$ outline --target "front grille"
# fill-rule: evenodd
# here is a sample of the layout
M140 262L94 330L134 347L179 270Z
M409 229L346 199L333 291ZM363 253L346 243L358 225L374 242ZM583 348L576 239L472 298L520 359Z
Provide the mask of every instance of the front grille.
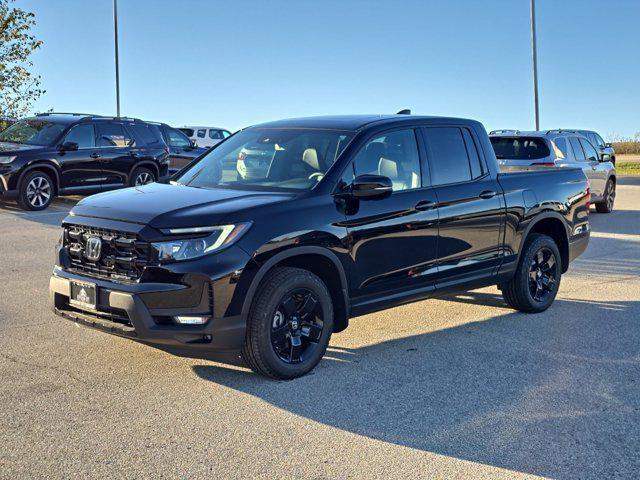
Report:
M63 241L70 260L69 270L88 276L126 282L133 282L139 279L145 266L157 264L157 255L150 243L139 240L136 234L99 228L76 225L69 225L65 227ZM98 237L101 241L101 252L98 260L92 261L87 258L87 240L92 237Z

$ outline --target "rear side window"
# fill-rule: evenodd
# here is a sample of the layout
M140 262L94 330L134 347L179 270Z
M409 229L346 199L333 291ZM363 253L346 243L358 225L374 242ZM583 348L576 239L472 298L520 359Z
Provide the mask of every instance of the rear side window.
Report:
M576 160L584 162L586 159L585 155L579 140L577 137L570 137L569 140L570 143Z
M561 157L566 159L568 157L567 144L566 139L562 137L558 137L553 140L553 143L559 152L562 154ZM560 156L557 151L556 154L559 158Z
M73 127L67 134L63 142L74 142L78 144L78 148L95 148L95 132L93 124L86 124Z
M156 147L161 144L161 139L159 131L149 125L136 123L128 125L133 134L137 146L149 146Z
M472 174L469 157L461 129L454 127L431 127L423 129L428 153L428 159L431 170L432 185L438 185L468 181L472 180Z
M540 159L550 156L550 151L543 138L531 137L491 137L490 139L496 155L498 159L525 160Z
M199 129L197 132L197 137L201 138L205 138L206 133L206 129Z
M470 166L471 168L472 178L477 178L481 176L485 173L484 165L482 163L478 154L478 151L474 141L468 129L464 128L461 129L466 147L469 158Z
M129 135L121 124L104 122L97 125L98 135L98 146L103 147L127 147L132 146L133 142Z
M221 131L219 130L215 130L211 129L213 130L209 130L209 138L216 140L221 139L219 140L223 139L223 136Z

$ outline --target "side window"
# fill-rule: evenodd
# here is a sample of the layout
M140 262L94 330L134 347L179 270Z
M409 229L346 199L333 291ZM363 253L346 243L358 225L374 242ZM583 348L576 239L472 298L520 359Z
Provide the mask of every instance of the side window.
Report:
M421 188L420 162L414 129L407 129L386 133L370 140L358 153L343 175L343 182L350 183L355 175L371 174L387 176L393 181L393 191Z
M226 130L221 130L223 138L225 138L225 139L231 135L231 133L230 132Z
M591 143L586 140L582 139L580 139L580 141L583 147L585 153L587 157L587 161L591 162L598 161L598 154L595 148Z
M605 145L605 143L601 136L599 134L595 133L596 143L597 146L600 147L604 147Z
M95 132L93 124L85 124L73 127L68 133L65 138L63 142L74 142L78 144L78 148L95 148Z
M197 137L200 138L205 138L206 133L206 129L200 129L198 130L197 131Z
M209 137L210 139L219 140L223 139L222 133L220 130L216 130L212 129L210 130L209 131Z
M461 130L456 127L429 127L423 129L428 153L428 159L431 169L432 185L439 185L469 181L473 178L469 158Z
M168 142L170 146L182 148L190 147L191 143L189 139L181 132L179 130L171 128L167 128L165 131L168 138Z
M472 178L477 178L481 176L485 173L484 165L482 163L478 154L478 151L474 140L468 129L464 128L462 130L463 136L471 168Z
M160 144L161 140L159 132L156 128L146 124L137 124L130 124L129 126L135 138L135 143L139 146L157 146Z
M128 147L133 145L132 140L121 124L106 122L97 124L98 136L98 146L103 147Z
M567 157L567 143L565 138L561 137L558 137L553 140L553 144L554 144L557 150L555 153L560 158L566 159ZM558 155L558 150L561 154L562 155Z
M569 139L576 161L580 161L582 162L586 161L586 158L583 150L580 143L579 139L576 137L570 137Z

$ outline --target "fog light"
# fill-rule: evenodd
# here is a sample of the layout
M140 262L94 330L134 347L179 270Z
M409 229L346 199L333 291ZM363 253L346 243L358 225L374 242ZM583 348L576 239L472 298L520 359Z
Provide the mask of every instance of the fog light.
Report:
M206 316L175 316L174 319L177 323L185 325L201 325L206 323L210 318Z

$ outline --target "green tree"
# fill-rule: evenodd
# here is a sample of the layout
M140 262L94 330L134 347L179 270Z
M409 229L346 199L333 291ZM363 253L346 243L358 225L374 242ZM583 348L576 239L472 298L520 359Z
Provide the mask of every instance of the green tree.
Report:
M42 42L29 32L36 22L34 14L12 6L14 0L0 0L0 120L4 117L11 117L16 118L24 115L29 111L33 103L44 91L40 87L41 78L30 71L33 66L29 56L42 45Z

